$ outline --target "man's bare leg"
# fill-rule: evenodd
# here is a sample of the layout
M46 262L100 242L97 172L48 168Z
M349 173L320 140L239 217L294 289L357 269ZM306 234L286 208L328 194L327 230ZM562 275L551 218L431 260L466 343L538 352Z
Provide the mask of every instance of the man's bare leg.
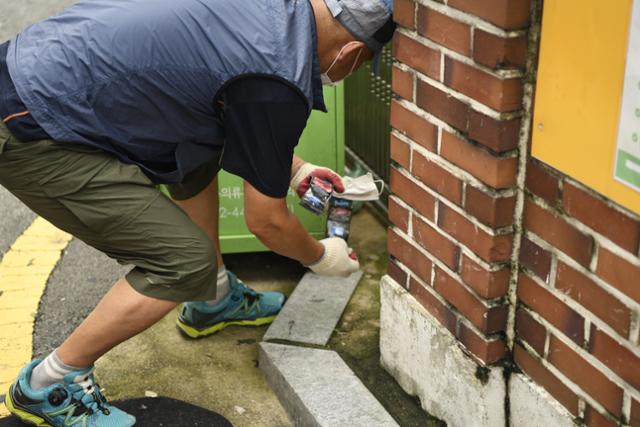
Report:
M77 367L89 367L100 357L117 345L145 330L160 320L179 303L156 299L145 296L133 289L126 279L120 279L107 293L91 313L57 350L57 354L65 364Z
M218 229L219 223L219 205L218 184L217 177L201 192L196 196L190 199L176 202L205 233L210 239L216 249L218 270L217 287L217 299L205 302L186 302L176 325L189 337L198 338L210 335L225 327L228 319L222 319L218 317L221 309L219 306L234 289L245 289L236 287L237 282L223 270L224 264L221 254ZM277 292L259 292L251 291L251 294L259 298L258 310L253 303L243 304L245 300L232 302L231 309L235 320L242 320L244 326L257 325L263 325L271 322L280 310L286 299L283 293ZM196 310L199 314L199 323L194 321L192 315ZM244 307L241 311L233 310L240 307L238 303ZM202 318L210 320L203 323ZM240 298L245 298L244 293Z
M217 175L210 184L202 191L197 195L187 200L175 201L175 203L183 209L196 225L198 225L208 236L216 248L217 260L217 264L219 267L224 265L220 249L219 232L219 207L218 180Z
M145 296L133 289L126 279L121 279L110 289L93 311L56 351L57 355L64 364L80 368L90 366L113 347L145 330L157 322L179 304L176 302L156 299ZM191 199L176 202L207 235L215 245L218 267L223 265L218 234L218 182L216 177L207 188Z

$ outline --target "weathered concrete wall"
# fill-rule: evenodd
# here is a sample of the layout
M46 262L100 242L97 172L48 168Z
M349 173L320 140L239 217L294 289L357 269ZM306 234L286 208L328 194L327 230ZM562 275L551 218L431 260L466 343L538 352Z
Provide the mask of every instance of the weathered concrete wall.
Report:
M509 427L516 427L545 426L554 427L571 427L575 425L572 417L570 413L541 387L526 376L522 374L514 374L510 377L509 384L509 394L510 414Z
M425 410L437 417L446 420L451 427L492 427L505 425L505 409L504 405L505 385L501 367L482 368L466 354L459 342L404 289L388 276L384 276L381 282L381 363L397 380L408 393L419 397Z

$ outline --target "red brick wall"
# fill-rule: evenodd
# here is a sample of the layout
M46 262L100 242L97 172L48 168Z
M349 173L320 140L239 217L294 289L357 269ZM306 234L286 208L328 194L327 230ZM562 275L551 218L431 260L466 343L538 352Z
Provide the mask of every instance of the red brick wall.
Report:
M395 0L395 15L400 27L393 44L394 51L391 154L392 158L389 243L389 274L457 338L460 346L481 365L509 359L588 426L628 425L640 427L640 219L532 158L519 170L519 148L527 146L527 129L520 126L529 112L524 110L524 79L531 0ZM515 337L512 353L506 338ZM517 190L518 178L525 188Z
M447 2L396 0L395 15L400 28L393 42L393 50L397 61L393 69L393 88L395 96L391 109L392 136L391 147L392 160L390 212L389 249L392 259L388 274L400 283L459 340L461 347L480 363L489 364L500 360L506 355L505 334L508 314L507 297L513 240L513 227L518 159L517 152L523 96L523 70L527 49L526 36L530 5L528 0L451 0Z
M622 421L638 427L637 398L640 394L640 347L639 343L640 299L640 219L638 215L631 214L536 160L530 159L527 168L523 242L520 251L521 270L518 283L518 306L516 361L525 373L541 384L576 416L584 419L587 425L608 426Z

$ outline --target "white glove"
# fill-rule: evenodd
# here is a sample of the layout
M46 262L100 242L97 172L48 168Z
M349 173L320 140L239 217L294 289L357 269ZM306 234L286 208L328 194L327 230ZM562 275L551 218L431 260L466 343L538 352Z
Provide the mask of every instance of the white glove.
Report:
M290 188L300 197L302 197L309 187L311 176L317 176L317 177L331 182L338 192L344 191L344 186L340 176L329 168L314 165L310 163L303 163L290 180Z
M360 267L358 259L351 258L352 251L343 239L336 237L331 237L319 241L325 248L323 256L315 263L307 266L316 274L327 276L338 276L347 277L352 273L358 271Z

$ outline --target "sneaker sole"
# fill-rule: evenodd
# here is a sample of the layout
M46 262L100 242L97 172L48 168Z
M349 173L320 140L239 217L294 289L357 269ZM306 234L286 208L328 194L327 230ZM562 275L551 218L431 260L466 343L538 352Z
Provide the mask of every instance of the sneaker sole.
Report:
M237 325L240 326L262 326L271 323L276 319L276 315L273 316L265 317L252 320L245 320L222 322L203 329L198 329L188 325L179 318L177 321L177 327L180 332L187 337L193 339L202 338L213 334L229 326Z
M5 396L5 401L4 403L8 411L18 418L22 421L29 424L34 425L38 427L53 427L48 422L39 416L25 410L17 408L14 404L11 396L12 392L11 387Z

